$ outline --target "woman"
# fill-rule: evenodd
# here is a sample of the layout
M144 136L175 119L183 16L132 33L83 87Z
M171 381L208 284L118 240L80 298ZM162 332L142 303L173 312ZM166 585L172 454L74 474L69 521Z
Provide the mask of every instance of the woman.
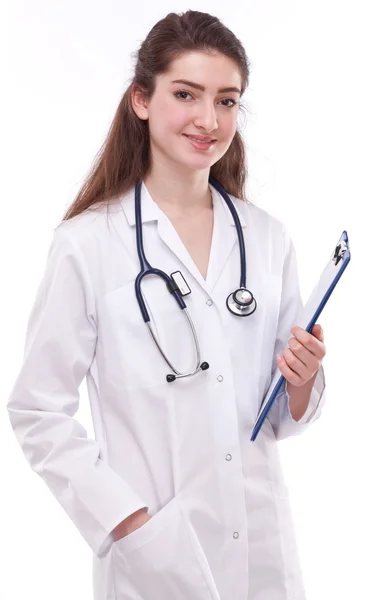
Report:
M325 395L322 361L325 354L324 337L319 324L309 333L295 326L301 303L293 244L282 222L244 199L245 169L244 145L237 130L239 103L248 83L248 60L240 41L216 17L190 10L182 15L170 14L155 25L139 49L134 76L121 101L104 146L90 176L54 234L45 272L29 320L24 362L7 405L12 425L31 467L40 474L94 552L94 596L99 600L301 600L304 595L286 488L282 474L276 440L303 432L320 414ZM250 434L262 400L278 365L287 382L255 442L250 442ZM141 243L150 265L173 277L146 276L140 283L151 327L146 326L136 295L135 280L144 261L137 249L138 210L141 201ZM86 375L96 439L90 439L74 416L78 407L78 388ZM239 287L241 265L237 227L245 237L246 282L249 304L235 313L230 293ZM177 304L177 296L184 301L197 336L197 347L187 315ZM239 220L238 225L217 184L228 194Z

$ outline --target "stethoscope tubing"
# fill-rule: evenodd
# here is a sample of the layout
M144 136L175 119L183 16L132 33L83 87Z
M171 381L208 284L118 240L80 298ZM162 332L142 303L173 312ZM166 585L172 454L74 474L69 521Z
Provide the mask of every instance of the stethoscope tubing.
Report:
M137 300L145 323L150 322L150 318L144 302L141 290L141 284L144 277L153 275L161 277L168 285L171 284L171 279L168 274L161 270L151 266L147 259L144 251L142 231L141 208L141 189L142 183L141 181L136 184L135 193L135 212L136 228L137 250L141 269L135 280L135 291ZM186 308L186 305L178 290L171 292L175 299L178 305L182 310Z
M135 185L135 207L136 241L137 251L140 264L140 271L135 280L135 293L143 319L148 326L151 335L160 353L174 373L166 376L168 383L176 379L187 377L208 369L210 365L205 361L200 364L201 360L198 338L195 328L179 289L172 277L160 269L154 268L148 261L145 254L143 242L143 234L141 210L141 194L142 180ZM187 318L194 341L196 352L196 367L188 373L182 373L174 367L161 347L150 323L150 317L144 301L141 289L142 280L146 277L151 275L158 276L164 280L169 291L174 297L179 307ZM209 182L221 194L229 208L234 220L240 252L240 288L227 297L227 307L230 312L240 317L252 314L256 308L256 302L251 292L245 289L246 281L246 260L244 238L240 221L236 210L229 196L220 184L214 178L210 177ZM237 298L238 293L242 294L242 299ZM254 308L250 309L254 302Z
M143 278L152 275L161 277L167 285L171 285L171 279L168 274L161 270L151 266L146 257L144 250L142 229L141 206L141 194L142 180L135 185L135 213L136 231L137 251L141 269L135 280L135 291L137 300L145 323L149 322L150 318L144 302L141 290L141 285ZM230 210L233 217L238 239L240 255L240 288L246 288L246 258L244 238L240 221L238 215L232 202L225 190L218 181L210 176L209 181L222 196ZM171 292L175 299L180 309L185 309L186 305L180 293L176 290Z
M184 374L178 371L171 362L166 354L160 345L155 334L153 330L150 322L147 322L148 327L151 335L154 341L162 356L173 371L175 375L181 378L190 376L196 374L200 370L201 358L200 349L197 334L195 329L194 324L186 308L184 312L189 322L191 334L192 334L195 346L196 354L196 365L193 370L189 372Z
M239 246L240 256L240 287L245 289L246 285L246 256L244 238L242 229L240 221L236 210L230 198L227 193L218 181L211 177L210 176L209 181L222 196L224 199L233 217L237 234Z

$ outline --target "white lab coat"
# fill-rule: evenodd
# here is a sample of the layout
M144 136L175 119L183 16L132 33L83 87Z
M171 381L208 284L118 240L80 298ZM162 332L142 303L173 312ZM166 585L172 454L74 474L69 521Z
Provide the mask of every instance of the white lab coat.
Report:
M231 196L238 211L245 239L247 264L247 285L257 299L258 308L250 317L238 318L227 311L226 298L239 284L239 250L234 222L224 201L213 187L214 229L207 279L203 279L172 225L142 185L142 215L145 250L150 264L169 273L181 269L192 291L185 301L197 330L202 360L209 362L211 368L192 377L167 383L165 377L170 371L153 342L135 299L134 281L139 269L135 240L134 189L108 211L99 207L60 224L55 231L43 277L30 315L23 363L7 405L12 427L30 465L41 476L92 550L95 600L297 600L305 599L287 491L280 465L277 440L301 433L319 417L325 397L323 367L318 374L307 413L296 423L289 412L287 392L284 388L255 442L250 442L250 434L261 402L276 367L276 354L286 347L301 304L294 247L284 225L261 208ZM194 344L185 318L161 280L152 276L143 286L144 295L163 348L176 367L185 371L195 364ZM126 537L114 543L111 532L120 521L144 506L153 519ZM78 407L78 388L86 375L95 439L88 437L83 427L74 417Z

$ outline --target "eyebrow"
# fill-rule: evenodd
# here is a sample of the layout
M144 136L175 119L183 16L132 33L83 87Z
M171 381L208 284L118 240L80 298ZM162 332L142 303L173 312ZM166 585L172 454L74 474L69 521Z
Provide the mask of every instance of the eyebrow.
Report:
M202 91L205 91L205 87L199 84L182 79L178 79L171 82L172 83L177 83L184 84ZM236 87L224 87L226 88L222 88L218 89L218 93L222 93L235 92L241 94L241 91Z

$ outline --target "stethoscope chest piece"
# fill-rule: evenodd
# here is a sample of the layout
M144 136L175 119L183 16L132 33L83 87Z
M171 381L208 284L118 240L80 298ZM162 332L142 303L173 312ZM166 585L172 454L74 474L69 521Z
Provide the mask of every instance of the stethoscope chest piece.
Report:
M252 314L257 308L257 304L255 299L252 294L248 289L244 288L239 288L228 296L226 303L228 310L233 314L237 316L248 316Z

